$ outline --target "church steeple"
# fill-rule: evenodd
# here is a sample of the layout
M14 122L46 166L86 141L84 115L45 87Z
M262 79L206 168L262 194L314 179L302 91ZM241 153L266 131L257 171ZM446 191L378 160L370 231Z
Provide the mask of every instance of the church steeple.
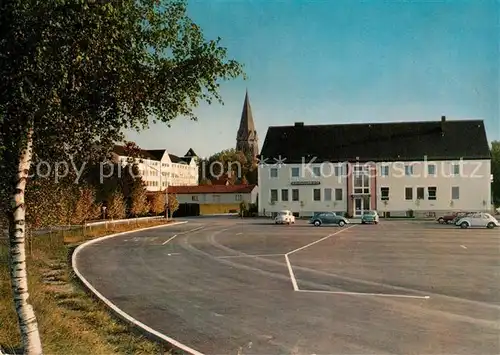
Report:
M245 97L239 129L237 135L237 142L236 149L245 152L246 154L250 154L255 158L259 154L258 141L258 137L254 122L251 108L249 98L248 91L247 89Z

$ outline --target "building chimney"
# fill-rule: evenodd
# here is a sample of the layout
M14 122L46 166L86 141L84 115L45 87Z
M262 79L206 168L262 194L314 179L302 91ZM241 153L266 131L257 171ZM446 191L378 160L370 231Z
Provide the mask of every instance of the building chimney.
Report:
M304 122L295 122L295 127L303 127L304 126Z
M444 136L445 134L445 126L446 118L445 116L441 116L441 135Z

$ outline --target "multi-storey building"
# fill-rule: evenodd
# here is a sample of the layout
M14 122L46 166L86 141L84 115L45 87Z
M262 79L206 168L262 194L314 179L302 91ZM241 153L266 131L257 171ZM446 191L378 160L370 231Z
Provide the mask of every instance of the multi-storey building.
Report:
M198 163L198 158L192 149L188 149L190 150L182 157L170 154L165 150L140 150L139 157L136 161L138 164L139 171L148 191L163 191L169 186L189 186L198 185L199 176ZM129 158L123 146L116 145L113 150L113 154L115 161L119 161L124 165L128 163Z
M307 126L299 122L292 126L269 127L260 156L259 174L259 209L261 214L270 215L282 209L288 209L298 215L307 216L320 211L333 211L359 217L365 210L374 209L385 215L431 214L457 210L489 210L491 206L491 182L490 151L483 120L466 120L448 121L442 116L441 121L358 124L319 125Z

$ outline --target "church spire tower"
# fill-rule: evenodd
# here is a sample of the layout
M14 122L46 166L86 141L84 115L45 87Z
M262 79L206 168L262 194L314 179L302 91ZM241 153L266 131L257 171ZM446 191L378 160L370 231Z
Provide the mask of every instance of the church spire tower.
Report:
M237 133L237 142L236 149L250 155L254 158L259 154L258 137L253 118L249 98L248 91L247 89L245 97L239 129Z

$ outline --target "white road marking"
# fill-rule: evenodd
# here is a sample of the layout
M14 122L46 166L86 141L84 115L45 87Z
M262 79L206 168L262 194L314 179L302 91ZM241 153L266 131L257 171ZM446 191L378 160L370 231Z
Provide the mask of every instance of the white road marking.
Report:
M304 249L318 243L331 237L341 233L356 226L357 225L353 225L348 227L331 234L316 241L291 251L287 253L286 254L286 255L290 255L294 253Z
M235 234L237 235L240 235L244 233L241 232L239 233Z
M351 225L353 226L348 227L337 232L329 235L314 242L308 244L302 247L296 249L289 252L284 255L291 280L294 291L299 291L299 289L297 283L288 255L290 255L296 252L304 249L315 244L340 233L344 231L354 227L356 225Z
M464 249L467 249L467 247L463 245L459 245Z
M79 245L72 254L72 266L74 271L77 276L89 290L93 293L111 309L129 322L143 329L148 333L160 338L188 353L194 355L204 355L204 354L166 335L155 330L134 318L120 309L108 299L105 297L82 275L77 266L78 253L84 248L92 244L121 235L130 234L146 230L169 227L175 225L188 223L186 222L174 222L169 225L164 225L142 228L142 229L118 233L94 239L91 240Z
M286 254L260 254L256 255L250 254L245 254L241 255L236 255L222 256L216 257L220 259L232 258L236 258L253 257L262 257L279 256L283 256Z
M161 244L164 245L168 243L168 242L172 240L176 237L178 236L176 235L174 235L174 236L170 238L166 241Z
M173 236L166 241L161 244L164 245L165 245L172 240L178 236L181 235L196 231L201 229L205 227L203 226L186 231L182 232L181 232Z
M293 287L294 291L299 291L299 290L295 276L290 262L287 254L285 254L285 258L286 262L289 272Z
M180 253L168 253L167 255L169 256L176 255L180 255Z
M411 295L395 294L373 293L352 292L342 291L332 291L312 290L296 290L297 292L310 293L318 293L331 294L348 295L369 296L390 297L405 298L424 299L428 299L431 297L429 296L421 296Z

